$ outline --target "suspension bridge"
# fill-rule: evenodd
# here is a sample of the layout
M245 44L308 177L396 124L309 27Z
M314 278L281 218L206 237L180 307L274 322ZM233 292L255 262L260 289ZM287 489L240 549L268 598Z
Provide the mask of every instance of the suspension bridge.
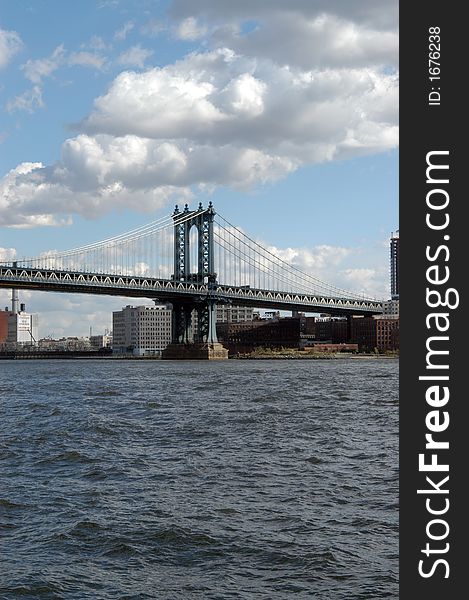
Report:
M194 310L197 314L197 343L216 343L216 305L222 303L261 308L326 313L333 315L368 316L382 313L382 302L328 284L303 271L266 248L218 214L210 201L206 209L200 203L197 210L190 210L187 203L182 211L177 206L172 214L126 233L66 251L46 251L39 256L0 264L0 287L58 292L100 294L131 297L145 297L160 302L170 302L173 307L173 343L189 342Z

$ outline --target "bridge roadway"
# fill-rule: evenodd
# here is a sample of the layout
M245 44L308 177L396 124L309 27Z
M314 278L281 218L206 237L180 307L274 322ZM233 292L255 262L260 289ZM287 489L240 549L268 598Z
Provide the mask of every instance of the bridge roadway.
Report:
M292 293L250 288L249 286L236 287L220 284L211 285L139 276L76 272L59 270L25 267L0 264L0 287L55 292L95 294L129 297L141 297L164 302L185 302L189 304L210 298L218 303L231 303L235 305L280 310L298 310L306 312L321 312L333 315L355 315L369 316L383 313L382 303L377 301Z

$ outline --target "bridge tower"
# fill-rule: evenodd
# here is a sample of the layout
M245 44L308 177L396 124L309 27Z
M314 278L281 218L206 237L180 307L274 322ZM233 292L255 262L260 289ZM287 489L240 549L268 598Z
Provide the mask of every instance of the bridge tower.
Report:
M217 275L214 268L214 246L213 231L215 212L211 201L205 210L200 202L197 210L191 211L186 203L184 210L180 211L177 204L173 213L174 231L174 271L172 278L175 282L194 283L207 286L208 293L196 299L180 300L173 302L172 342L163 353L163 358L201 358L220 359L227 358L228 351L217 341L216 326L216 296L212 290L216 287ZM196 272L191 264L191 231L194 226L197 232ZM196 314L196 323L193 321Z
M187 282L192 281L199 283L216 283L216 275L214 271L213 240L213 224L215 213L211 201L206 211L200 203L197 211L190 211L186 203L184 211L180 212L177 204L173 213L174 227L174 280ZM190 233L193 226L198 230L197 273L191 273L190 256Z

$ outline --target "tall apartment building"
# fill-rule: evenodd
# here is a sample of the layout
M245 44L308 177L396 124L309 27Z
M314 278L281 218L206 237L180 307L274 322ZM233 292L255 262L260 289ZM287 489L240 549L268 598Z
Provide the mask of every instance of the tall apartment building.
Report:
M391 295L391 299L395 300L399 300L399 231L395 231L397 232L391 234L390 245L390 273Z
M137 356L160 355L162 351L171 342L171 309L164 305L148 306L132 306L128 305L121 310L113 312L113 334L112 347L114 353L131 353Z

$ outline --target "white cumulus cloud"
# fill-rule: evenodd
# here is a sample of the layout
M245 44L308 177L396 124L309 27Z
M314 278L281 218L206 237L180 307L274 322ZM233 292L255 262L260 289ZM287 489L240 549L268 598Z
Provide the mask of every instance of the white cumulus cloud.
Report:
M0 247L0 262L7 262L11 261L15 259L17 255L17 252L15 248L6 248Z
M348 268L344 270L340 274L346 286L348 287L380 299L385 299L389 298L389 273L385 266L380 266L376 267L362 267Z
M203 21L213 49L192 53L167 66L137 71L126 70L117 76L77 127L80 133L64 142L60 160L50 166L35 166L27 172L11 171L0 184L0 222L7 225L25 226L60 223L76 213L91 218L126 206L147 212L175 198L188 198L198 190L227 186L245 190L277 180L303 166L385 151L398 146L398 80L394 64L397 50L395 2L360 0L354 3L296 0L286 3L277 0L239 3L177 0L172 5L172 17L184 28L186 37L195 36ZM64 47L58 46L49 58L26 62L22 69L31 81L40 82L64 62ZM123 66L143 69L151 51L134 45L118 57ZM22 100L25 109L40 105L40 95ZM68 60L92 61L92 54L84 52L71 55ZM135 24L128 21L117 38L123 39ZM247 19L253 21L248 29L244 25ZM281 25L285 36L279 38Z
M337 157L343 150L350 154L350 146L355 146L358 153L388 149L397 145L397 79L395 75L381 73L372 69L304 71L296 68L280 67L271 61L247 59L227 49L220 49L212 52L193 54L173 65L140 73L125 72L116 78L106 94L95 101L95 108L82 126L89 133L107 133L113 135L136 135L155 138L183 138L206 144L242 144L264 150L269 149L310 163Z
M360 67L372 65L397 65L398 55L398 0L355 0L348 2L341 0L268 0L239 0L235 2L228 0L173 0L170 11L180 28L186 22L201 20L209 24L210 41L213 46L228 46L244 55L270 58L281 64L301 66L307 70L313 64L320 68Z

